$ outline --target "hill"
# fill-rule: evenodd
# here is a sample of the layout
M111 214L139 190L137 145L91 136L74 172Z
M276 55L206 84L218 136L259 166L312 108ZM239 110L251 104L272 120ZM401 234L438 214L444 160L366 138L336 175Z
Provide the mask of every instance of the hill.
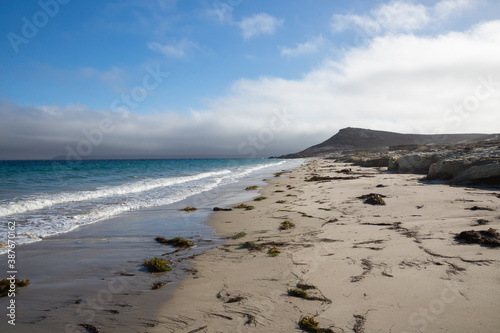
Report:
M445 145L471 141L484 140L497 137L497 134L437 134L433 135L417 134L404 134L393 132L348 127L341 130L336 134L327 140L319 144L310 147L300 152L281 156L281 158L294 158L309 157L344 151L352 151L361 150L374 151L387 150L394 148L409 146L432 145Z

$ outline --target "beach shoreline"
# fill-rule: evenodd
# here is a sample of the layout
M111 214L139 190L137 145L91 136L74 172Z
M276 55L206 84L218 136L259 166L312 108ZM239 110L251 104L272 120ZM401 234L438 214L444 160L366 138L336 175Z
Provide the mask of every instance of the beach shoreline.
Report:
M72 297L61 293L51 305L44 303L44 291L30 286L20 292L20 305L37 295L37 312L28 320L24 317L14 331L22 333L61 331L74 333L86 331L78 323L89 323L102 331L141 332L300 332L298 321L304 317L314 317L321 327L337 332L433 332L451 329L458 332L469 332L481 327L481 332L496 332L500 324L495 312L500 304L498 249L472 244L460 244L454 237L461 231L500 228L498 188L450 186L440 181L424 182L421 175L389 173L383 168L360 167L313 157L296 168L263 180L257 177L219 192L191 198L176 204L179 224L197 220L214 232L215 243L207 244L205 237L195 237L196 248L164 257L175 262L173 272L148 274L135 273L139 261L135 258L127 261L125 268L116 266L103 278L98 274L89 283L70 270L70 280L82 286ZM153 225L148 240L133 243L156 255L171 251L151 241L157 230ZM81 228L76 235L94 235L101 227L102 240L106 239L107 226L116 228L120 226L107 222ZM386 205L369 205L357 197L371 193L383 194ZM191 213L179 212L178 208L185 205L196 206L202 211ZM152 282L171 281L159 290L148 290ZM73 246L75 241L71 233L59 240ZM241 248L245 242L254 242L260 249ZM212 212L214 204L233 210ZM236 208L241 200L255 209ZM293 289L308 300L289 296ZM287 220L291 228L280 230L280 225ZM144 219L144 212L137 212L136 220ZM245 186L257 185L257 189L245 191ZM271 257L267 252L274 249L280 252ZM121 252L116 257L131 256ZM257 202L250 199L262 196ZM40 246L35 243L25 248ZM137 276L127 276L131 272Z
M251 185L264 186L263 175L268 176L282 169L279 165L249 173L229 184L225 184L166 206L161 206L133 211L91 224L81 226L69 232L46 238L40 241L16 247L17 278L31 280L29 287L19 289L16 295L16 326L11 325L5 320L0 321L0 331L31 332L60 332L69 333L86 331L77 324L86 323L107 331L137 332L157 324L155 313L158 305L166 301L183 276L192 274L189 258L223 243L205 223L215 206L225 207L252 198L254 191L245 191L245 187ZM166 258L175 269L166 273L148 273L142 265L145 260L155 257ZM180 251L154 241L157 236L166 238L183 237L195 242L195 247ZM6 271L7 255L0 255L2 271ZM8 306L9 297L1 297L0 304L4 309ZM192 212L180 211L187 206L196 206L199 210ZM150 290L155 283L167 284L156 290Z
M463 230L482 230L500 227L498 189L449 186L442 182L423 182L420 175L388 173L381 168L364 168L322 159L310 159L302 166L281 177L270 179L268 185L258 191L266 200L245 202L254 210L235 209L230 212L214 212L208 222L218 236L227 239L224 245L208 250L191 261L195 273L182 280L170 299L161 306L157 314L158 324L146 332L281 332L300 331L298 323L301 318L313 316L321 328L328 328L335 332L431 332L444 331L469 332L479 329L483 332L497 332L500 322L495 313L500 303L498 249L472 244L461 244L454 237ZM381 193L387 205L369 205L357 197L370 193ZM307 299L289 296L299 283L309 286ZM240 247L244 242L254 242L262 247L259 251ZM294 228L279 231L280 224L286 221L296 224ZM322 181L305 181L314 176L332 178ZM275 248L280 252L277 256L269 256L268 251ZM247 234L243 238L231 239L242 231Z

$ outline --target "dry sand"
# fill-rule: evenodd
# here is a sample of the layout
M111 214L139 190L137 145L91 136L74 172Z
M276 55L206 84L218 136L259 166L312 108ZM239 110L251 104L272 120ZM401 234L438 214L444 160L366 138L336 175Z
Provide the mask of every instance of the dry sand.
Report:
M314 316L320 326L337 332L500 332L500 326L500 250L473 244L461 244L455 240L455 234L465 230L483 230L500 227L500 199L494 190L423 183L420 175L392 174L372 168L360 168L314 158L290 173L270 180L269 185L259 192L268 199L246 203L255 206L254 210L235 209L230 212L215 212L209 223L220 237L228 237L226 244L210 250L195 258L192 263L197 272L183 281L170 300L159 309L157 326L146 329L149 332L300 332L297 323L302 316ZM307 300L287 295L287 291L300 282L316 286L309 293L325 300ZM356 197L373 192L385 195L386 206L367 205ZM239 246L246 241L269 244L262 251L250 251ZM305 182L314 174L322 176L353 178L316 182ZM295 228L282 231L278 228L283 221L294 222ZM277 257L269 257L266 252L274 245L281 252ZM247 232L245 237L235 240L229 238L242 231ZM344 168L352 168L353 174L337 173ZM485 207L492 210L468 210L474 206ZM481 218L487 225L473 226Z

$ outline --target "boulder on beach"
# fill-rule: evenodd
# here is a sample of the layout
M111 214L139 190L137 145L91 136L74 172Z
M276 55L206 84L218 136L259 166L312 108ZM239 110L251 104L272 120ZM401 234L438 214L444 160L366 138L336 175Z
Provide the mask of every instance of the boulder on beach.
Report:
M402 156L395 159L393 158L389 163L389 170L394 171L405 173L428 173L430 167L433 163L437 162L442 155L433 153L418 153L416 154L411 154Z

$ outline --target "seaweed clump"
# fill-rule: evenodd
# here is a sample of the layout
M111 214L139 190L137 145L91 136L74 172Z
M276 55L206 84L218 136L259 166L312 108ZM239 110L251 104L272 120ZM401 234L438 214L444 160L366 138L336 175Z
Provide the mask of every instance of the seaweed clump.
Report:
M152 287L151 285L151 290L155 290L159 289L165 285L167 284L167 282L161 281L153 283Z
M258 188L259 187L255 185L253 186L246 187L246 191L257 190Z
M310 300L321 301L330 302L330 300L324 297L320 297L309 294L308 292L302 289L296 288L292 289L288 289L287 292L288 295L294 297L301 298L306 300Z
M242 248L248 249L250 251L260 250L262 247L262 245L260 244L258 244L252 241L249 241L242 244L241 247Z
M0 281L0 297L4 297L8 295L9 292L14 291L12 290L17 291L18 289L19 288L28 286L30 284L30 280L28 279L23 280L15 279L4 279Z
M293 222L287 221L283 221L285 222L282 222L279 228L281 230L288 230L292 228L295 228L295 224Z
M225 208L215 207L214 206L213 211L232 211L232 208Z
M231 238L235 240L238 239L245 237L247 235L246 232L240 232L238 233L231 237Z
M101 332L100 329L93 325L84 323L82 323L77 326L80 326L86 329L87 332L94 333L99 333Z
M291 296L306 299L309 297L309 294L305 291L301 289L290 289L286 291L289 296Z
M465 208L472 211L481 210L489 211L493 211L494 210L488 207L472 206L474 207L469 208Z
M275 257L279 255L280 251L276 248L272 248L268 250L268 256L273 257Z
M463 231L456 236L456 240L471 244L479 244L491 247L500 247L500 235L496 229L490 228L488 230L484 230L476 231L475 230Z
M154 259L144 261L143 266L150 272L162 272L171 271L173 267L171 267L167 264L165 259L160 259L156 257L152 258Z
M264 196L260 196L255 198L254 197L254 201L261 201L266 199L268 198Z
M276 203L282 204L286 203L286 200L280 200L276 201Z
M186 207L182 209L180 209L181 211L190 212L197 211L197 208L189 206Z
M317 182L322 181L327 181L339 179L339 177L321 176L319 176L315 175L310 178L305 180L305 181L309 182L313 182L313 181Z
M162 237L156 237L155 240L160 243L163 244L167 245L171 245L178 248L185 248L194 246L193 242L186 239L180 237L176 237L171 239L167 239Z
M242 203L238 205L234 208L241 209L252 210L256 207L249 205L247 205L243 203Z
M312 317L304 316L306 317L301 317L298 323L299 328L307 332L326 333L334 333L333 330L320 328L318 327L319 323L311 316Z
M358 199L362 199L366 200L364 202L365 204L378 205L386 205L385 201L381 198L387 197L385 196L380 194L374 193L370 193L370 194L359 196L361 197L357 197Z
M301 282L297 283L296 287L303 290L315 289L317 288L313 285L308 284L304 283L299 283Z
M478 219L477 218L476 223L475 225L479 226L480 225L485 225L489 223L489 221L485 219Z

